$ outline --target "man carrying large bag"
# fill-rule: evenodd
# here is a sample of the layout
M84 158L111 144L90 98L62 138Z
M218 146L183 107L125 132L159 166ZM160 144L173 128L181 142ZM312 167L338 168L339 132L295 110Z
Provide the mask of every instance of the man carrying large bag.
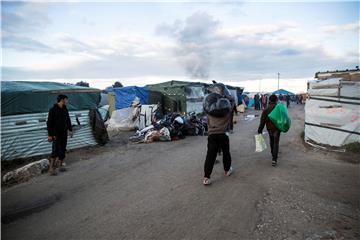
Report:
M207 95L204 101L204 110L207 115L208 119L208 145L206 158L204 166L204 177L203 184L208 185L211 183L210 178L216 158L218 151L221 150L223 154L224 176L230 176L232 172L230 151L228 134L231 117L231 112L233 107L230 101L231 100L231 96L229 91L224 84L216 83L211 86L210 89L211 93Z
M269 98L269 104L267 108L263 110L260 121L260 124L258 129L258 133L261 134L265 125L268 131L270 139L270 144L272 156L272 166L276 166L278 157L279 146L280 134L282 132L287 132L291 125L291 121L288 115L288 112L286 108L283 104L277 104L278 100L277 96L273 94Z

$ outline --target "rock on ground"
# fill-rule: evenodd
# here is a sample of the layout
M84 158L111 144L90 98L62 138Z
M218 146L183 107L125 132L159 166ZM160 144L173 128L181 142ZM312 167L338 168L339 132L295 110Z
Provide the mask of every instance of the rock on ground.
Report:
M41 174L48 169L49 165L49 160L47 159L43 159L38 161L37 161L26 165L13 171L9 172L3 176L3 183L16 182L23 182L27 181L33 177L37 176Z

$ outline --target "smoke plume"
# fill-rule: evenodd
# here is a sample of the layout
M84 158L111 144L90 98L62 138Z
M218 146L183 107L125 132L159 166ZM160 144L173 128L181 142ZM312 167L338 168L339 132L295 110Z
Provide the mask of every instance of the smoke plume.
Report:
M184 21L177 20L172 25L164 24L158 26L157 33L166 35L174 39L178 45L174 53L189 75L193 78L205 79L209 78L212 61L211 42L214 36L214 32L218 26L219 22L213 19L214 18L206 13L196 12Z

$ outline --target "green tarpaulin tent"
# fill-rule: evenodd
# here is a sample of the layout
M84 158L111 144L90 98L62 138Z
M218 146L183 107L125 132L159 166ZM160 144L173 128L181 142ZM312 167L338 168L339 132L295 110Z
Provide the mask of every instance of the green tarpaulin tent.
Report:
M164 82L159 84L147 85L147 88L153 91L161 92L164 96L164 108L166 112L180 112L184 113L194 111L198 113L202 111L202 103L205 93L206 83L194 82L177 81L173 80L173 81Z
M84 87L52 82L40 82L18 81L1 81L1 115L3 116L21 114L47 112L56 102L57 96L60 94L66 94L69 98L69 102L68 107L69 111L82 110L96 108L100 101L100 90L93 88Z

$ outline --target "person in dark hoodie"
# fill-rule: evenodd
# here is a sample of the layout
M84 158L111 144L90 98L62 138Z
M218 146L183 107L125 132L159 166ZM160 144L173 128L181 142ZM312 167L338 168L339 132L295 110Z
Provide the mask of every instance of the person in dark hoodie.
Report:
M56 169L58 166L60 171L64 171L66 170L63 166L63 162L65 157L66 147L67 145L68 131L72 132L72 127L70 118L69 113L66 106L68 102L68 97L65 95L59 95L57 98L57 103L49 110L48 117L47 125L48 135L48 141L52 143L52 152L50 158L49 175L56 175Z
M268 116L275 107L277 104L278 100L277 96L273 94L269 98L269 103L267 108L263 110L260 121L260 124L258 129L258 133L261 134L265 125L268 131L270 139L270 144L272 156L272 166L276 166L277 164L278 153L279 149L280 131L271 121L268 117Z
M224 176L230 176L234 170L231 166L231 159L229 139L229 135L231 115L232 108L230 106L228 114L223 117L214 117L207 113L208 123L208 136L207 153L204 165L204 175L203 184L207 185L211 184L210 176L212 172L216 159L218 152L221 150L223 156L223 160ZM228 94L224 94L224 90L216 92L225 97L231 102L234 99ZM225 88L224 84L219 84L220 88Z

